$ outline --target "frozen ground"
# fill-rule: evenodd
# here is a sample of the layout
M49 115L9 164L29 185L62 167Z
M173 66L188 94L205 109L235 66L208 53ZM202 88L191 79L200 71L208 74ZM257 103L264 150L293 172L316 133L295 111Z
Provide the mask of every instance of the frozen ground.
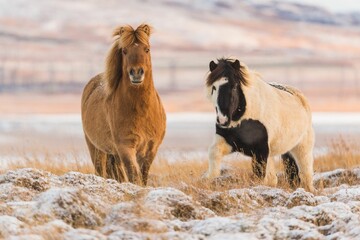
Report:
M8 172L0 176L0 238L11 239L168 239L360 239L360 168L350 170L338 170L315 175L315 185L321 190L315 195L301 189L291 192L281 189L260 186L216 192L208 191L181 183L177 188L161 188L141 187L127 183L120 183L95 176L72 172L59 176L33 169L23 169Z

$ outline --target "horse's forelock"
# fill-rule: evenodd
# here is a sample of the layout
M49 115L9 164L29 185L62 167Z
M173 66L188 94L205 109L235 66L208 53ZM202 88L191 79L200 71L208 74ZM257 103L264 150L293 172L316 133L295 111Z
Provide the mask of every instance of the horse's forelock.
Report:
M209 87L210 86L215 82L222 77L226 76L230 77L232 76L231 72L233 72L236 79L230 79L228 80L240 81L241 84L247 86L249 83L249 73L248 69L245 65L241 64L240 65L240 69L238 72L231 66L235 59L230 59L220 58L222 59L218 59L218 63L216 68L211 72L210 73L206 81L206 85Z
M122 26L118 27L114 30L113 36L116 42L117 40L119 44L119 48L125 48L130 46L136 43L141 43L145 45L149 46L149 39L151 32L152 27L146 24L142 24L135 30L129 25Z

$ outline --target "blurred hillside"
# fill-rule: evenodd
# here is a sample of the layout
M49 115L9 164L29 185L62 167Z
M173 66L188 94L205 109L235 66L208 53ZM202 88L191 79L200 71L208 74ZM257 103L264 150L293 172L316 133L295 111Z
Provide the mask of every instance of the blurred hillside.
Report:
M186 91L202 88L210 60L224 56L235 56L262 74L266 81L284 82L301 88L307 94L318 98L339 97L348 97L357 99L360 93L360 12L335 13L320 7L285 1L208 1L204 0L192 1L169 0L151 1L144 0L126 1L64 0L60 1L24 0L16 0L12 1L0 0L0 92L26 91L79 93L90 77L102 71L104 58L111 43L111 32L116 25L129 24L136 27L140 23L147 22L155 27L151 42L155 81L158 88L163 93L171 91Z

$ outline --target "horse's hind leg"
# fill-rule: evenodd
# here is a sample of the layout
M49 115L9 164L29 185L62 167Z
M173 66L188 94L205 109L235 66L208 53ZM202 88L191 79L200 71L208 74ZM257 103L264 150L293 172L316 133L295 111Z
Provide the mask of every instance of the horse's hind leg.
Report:
M290 152L287 153L282 155L281 155L283 162L285 170L285 177L289 184L291 188L295 188L299 186L300 182L299 174L299 170L295 160L293 156L292 156Z
M301 142L290 151L291 155L295 158L297 166L299 171L300 185L306 189L307 191L314 192L313 181L313 155L314 139L314 135L312 127L307 133L305 137L303 138Z
M85 139L89 150L91 159L93 163L95 170L95 174L104 177L106 177L106 154L96 148L91 142L85 134Z

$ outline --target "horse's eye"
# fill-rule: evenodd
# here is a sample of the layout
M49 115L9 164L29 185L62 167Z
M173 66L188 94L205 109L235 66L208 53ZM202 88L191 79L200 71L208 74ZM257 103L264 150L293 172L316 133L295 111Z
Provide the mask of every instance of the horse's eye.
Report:
M213 92L216 91L216 87L214 86L213 85L211 95L213 95Z
M122 51L122 52L125 56L127 53L127 49L124 48Z

